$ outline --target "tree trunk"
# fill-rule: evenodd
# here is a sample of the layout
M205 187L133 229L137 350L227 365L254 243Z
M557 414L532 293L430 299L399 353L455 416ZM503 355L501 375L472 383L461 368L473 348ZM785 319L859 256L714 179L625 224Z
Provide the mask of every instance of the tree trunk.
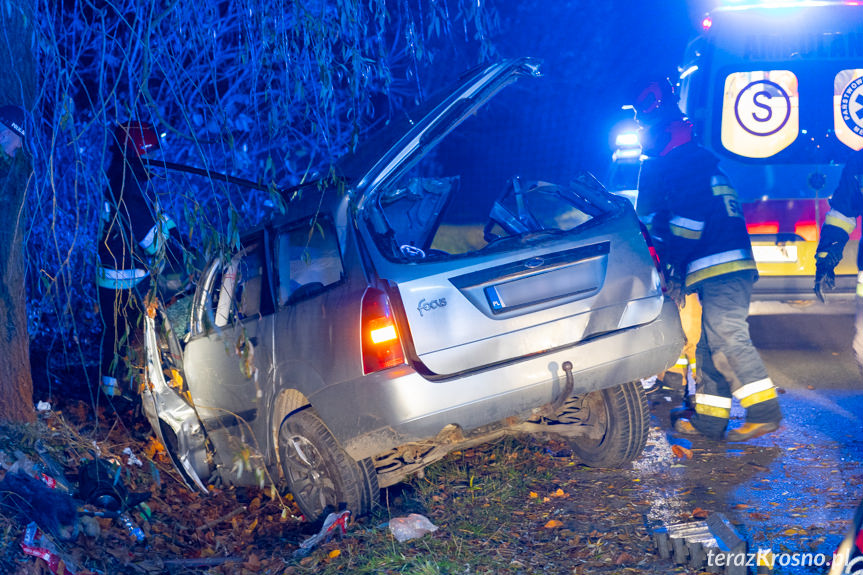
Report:
M29 341L25 292L24 242L26 225L25 200L32 173L30 161L24 150L18 150L13 161L1 162L7 169L0 169L0 277L0 421L25 422L34 421L33 390L29 357ZM0 47L0 105L11 104L30 109L35 91L35 65L30 43L32 36L32 9L30 0L12 0L0 4L0 28L3 32ZM31 121L26 127L32 140L34 128Z

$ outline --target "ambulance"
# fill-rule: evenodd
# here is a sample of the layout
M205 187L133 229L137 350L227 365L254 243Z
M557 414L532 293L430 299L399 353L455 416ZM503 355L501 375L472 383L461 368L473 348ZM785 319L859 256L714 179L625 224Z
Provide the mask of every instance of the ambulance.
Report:
M703 18L701 33L689 43L679 74L680 107L693 122L702 143L720 158L720 165L738 191L760 276L753 293L753 301L793 303L804 306L814 301L814 256L822 225L843 166L850 154L863 148L863 1L787 1L726 2ZM859 225L846 247L843 259L836 270L836 290L828 295L828 303L852 301L856 285L856 256L860 234Z

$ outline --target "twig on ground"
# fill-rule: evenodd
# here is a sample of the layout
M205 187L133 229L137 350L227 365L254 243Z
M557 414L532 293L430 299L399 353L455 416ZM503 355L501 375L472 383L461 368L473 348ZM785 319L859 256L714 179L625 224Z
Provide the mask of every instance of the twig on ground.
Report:
M227 514L218 518L217 518L195 528L198 533L205 531L214 527L223 522L229 521L233 518L247 510L246 508L241 506L233 510Z

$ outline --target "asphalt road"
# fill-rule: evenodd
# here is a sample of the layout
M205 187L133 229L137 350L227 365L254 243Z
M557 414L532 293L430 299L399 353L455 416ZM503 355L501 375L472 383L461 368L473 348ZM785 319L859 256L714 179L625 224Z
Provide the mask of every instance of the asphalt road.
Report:
M773 380L779 388L784 420L779 432L738 445L681 437L669 431L667 401L652 396L654 428L644 457L636 463L653 503L650 515L655 522L671 523L679 519L681 512L698 508L726 516L752 552L769 548L777 559L773 573L824 573L863 492L863 380L851 353L852 316L805 314L750 316L751 336L761 353ZM692 459L671 458L668 452L675 442L692 450ZM743 424L743 410L734 404L731 427Z

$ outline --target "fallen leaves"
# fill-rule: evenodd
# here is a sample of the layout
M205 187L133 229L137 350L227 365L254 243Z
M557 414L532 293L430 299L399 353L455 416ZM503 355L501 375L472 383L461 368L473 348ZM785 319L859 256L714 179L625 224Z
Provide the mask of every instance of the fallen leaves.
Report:
M551 529L555 528L559 528L563 526L563 524L560 520L552 519L547 522L544 526L544 528Z
M671 446L672 452L676 458L681 459L692 459L693 455L692 450L676 444Z
M697 506L691 513L693 518L698 519L705 519L709 516L709 512Z

